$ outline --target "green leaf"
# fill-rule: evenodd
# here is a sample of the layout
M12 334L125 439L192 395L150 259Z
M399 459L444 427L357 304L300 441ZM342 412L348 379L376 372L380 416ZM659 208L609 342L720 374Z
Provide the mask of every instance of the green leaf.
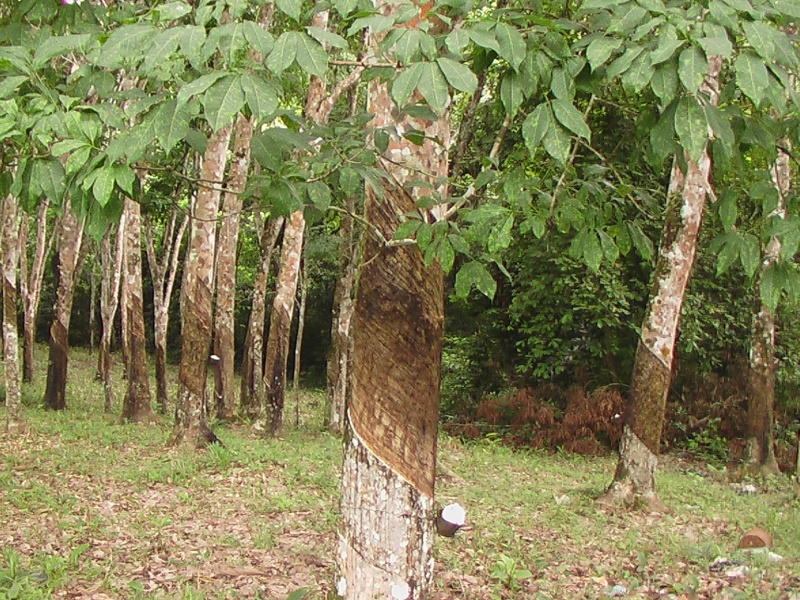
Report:
M94 64L108 68L119 68L142 57L150 46L153 38L157 35L158 31L152 25L125 25L113 31L95 56Z
M525 99L525 94L523 89L523 85L520 74L510 70L502 79L500 87L500 95L501 101L508 115L515 115Z
M549 130L554 124L554 119L551 107L547 104L540 104L531 112L525 120L522 127L522 134L529 151L533 154Z
M566 69L560 68L556 68L552 70L551 83L551 90L556 98L570 101L574 98L575 90L574 78L570 77Z
M657 48L650 55L651 64L656 65L662 63L672 58L676 50L684 45L685 41L672 38L671 36L664 34L659 37L659 43Z
M738 216L737 197L732 193L723 193L717 205L717 211L724 231L728 231L732 230L736 223Z
M448 34L445 40L445 44L447 49L454 54L459 56L463 54L470 42L469 34L463 29L459 28L460 29L455 29Z
M603 255L603 250L597 234L595 231L588 231L585 236L582 251L582 257L589 269L593 272L597 273L602 263Z
M440 239L437 249L436 257L442 269L445 273L449 273L453 266L455 261L455 251L448 238L445 237Z
M297 54L298 41L297 32L283 32L275 42L274 47L266 59L265 64L271 71L277 74L281 73L293 63Z
M451 86L460 91L467 93L472 93L477 89L478 83L477 78L467 66L454 60L440 56L436 61L445 77Z
M22 83L28 80L28 76L9 76L0 80L0 99L5 99L13 95Z
M71 175L80 170L89 160L92 149L90 146L86 145L71 153L66 162L65 167L66 173Z
M322 44L326 44L331 47L347 50L349 49L348 43L344 38L339 35L321 27L310 26L306 28L307 33Z
M609 80L611 80L625 72L631 65L636 58L645 50L639 46L632 46L627 48L622 55L611 63L607 69L606 76Z
M735 135L730 125L731 119L724 114L718 107L712 104L706 104L704 108L706 113L707 121L713 132L715 137L721 141L726 147L732 149L735 144Z
M392 240L399 240L412 239L422 223L419 219L409 219L403 222L397 227Z
M227 75L222 71L216 71L202 76L195 80L185 85L178 91L177 100L179 104L187 102L193 96L203 93L217 81Z
M723 275L736 261L740 257L741 239L737 231L730 231L722 235L719 242L720 247L717 253L717 276Z
M256 22L246 21L241 24L244 36L251 50L258 53L262 58L268 55L272 50L274 46L274 39L272 35Z
M763 273L759 286L760 297L764 305L771 311L775 311L778 305L782 288L779 274L777 272L777 264L773 263Z
M149 72L162 66L178 49L181 43L184 32L181 28L169 28L159 34L152 40L144 61L144 69Z
M111 199L115 185L115 178L113 170L109 167L104 167L95 172L92 188L93 196L100 206L105 206Z
M302 0L275 0L276 6L284 13L292 18L296 21L300 20L302 4Z
M692 46L682 51L679 57L678 75L681 82L690 93L696 93L703 81L708 68L708 64L702 49L696 46Z
M173 99L163 103L156 114L155 120L154 124L157 138L165 152L169 153L174 146L186 136L189 130L189 123L191 114L187 103L178 104L177 100Z
M391 90L391 94L398 106L403 106L409 100L419 83L423 73L423 63L415 63L409 67L402 69L392 82Z
M758 106L764 97L767 88L769 84L769 78L767 70L762 59L753 53L748 51L740 54L734 61L734 68L736 75L736 81L741 91L746 95Z
M53 58L66 55L75 50L80 49L84 50L92 38L91 34L70 34L61 36L52 36L45 39L39 44L37 44L32 61L32 65L34 69L39 69L44 66Z
M370 28L373 34L381 33L390 29L394 26L395 22L393 18L377 14L369 16L355 19L353 23L348 30L347 35L348 37L352 36L359 31L363 29Z
M586 123L583 115L571 102L556 98L552 102L553 113L557 120L569 130L578 136L590 141L591 137L591 131Z
M749 234L742 235L742 242L739 255L742 266L747 276L751 278L754 276L761 264L761 246L758 239L754 236Z
M638 225L634 223L628 223L627 225L631 240L634 246L641 257L646 260L652 259L654 252L653 243L644 233Z
M603 65L622 44L622 40L606 37L600 37L593 40L587 48L586 55L592 71L596 70L599 66Z
M493 254L501 250L508 248L511 242L511 233L514 223L514 218L513 214L509 212L495 224L490 233L487 244L488 251Z
M251 73L245 72L240 79L240 84L244 93L246 102L252 114L261 119L266 118L277 110L279 103L279 99L272 86L261 76Z
M635 94L639 94L650 82L654 74L655 70L646 54L644 52L636 58L630 68L621 76L622 84L626 90Z
M695 98L691 97L685 97L680 100L676 109L674 120L674 126L680 143L688 157L693 161L698 162L705 148L708 137L708 123L704 111Z
M525 57L527 50L525 40L520 32L513 26L501 22L496 24L495 29L495 33L498 44L498 54L510 64L515 70L518 69Z
M449 92L447 82L442 72L436 63L419 63L421 66L421 76L418 85L418 89L431 107L438 112L441 112L447 104L449 97Z
M188 25L177 29L180 34L180 54L185 58L190 60L197 55L205 42L206 38L206 32L204 27L197 25Z
M553 124L547 131L542 141L543 145L550 156L557 160L562 165L566 165L571 148L571 141L570 137L560 126Z
M706 56L712 56L717 55L727 59L733 54L733 46L726 34L724 37L704 37L699 39L698 42L705 52Z
M81 147L86 147L88 143L84 140L68 139L66 140L60 141L52 145L51 150L51 154L54 156L59 157L64 154L71 152Z
M319 42L307 35L302 33L295 33L297 40L296 59L298 64L303 70L312 75L322 78L326 75L328 61L328 54Z
M615 242L606 232L599 230L597 232L600 242L604 258L610 263L615 263L619 257L620 251Z
M762 58L766 61L772 61L775 57L775 50L774 39L771 26L762 21L746 21L742 23L742 28L748 41Z
M154 10L158 13L158 22L166 22L179 19L191 13L192 7L186 3L177 1L179 2L171 2L158 5Z
M64 169L60 162L55 159L42 159L33 161L31 176L31 180L36 182L43 193L49 199L55 204L59 204L62 200L66 187L66 177Z
M213 84L205 93L202 100L205 111L205 117L214 132L218 131L225 126L231 123L244 104L245 98L238 76L228 75Z
M677 67L674 62L668 62L660 65L656 68L651 79L650 84L653 91L660 100L663 107L668 106L674 99L677 93L678 81Z
M479 29L468 29L467 33L470 39L478 46L492 50L500 54L500 47L496 37L487 31Z
M463 298L467 297L472 288L476 288L490 299L492 299L496 291L497 284L484 264L474 261L472 261L463 265L456 274L455 283L456 296Z

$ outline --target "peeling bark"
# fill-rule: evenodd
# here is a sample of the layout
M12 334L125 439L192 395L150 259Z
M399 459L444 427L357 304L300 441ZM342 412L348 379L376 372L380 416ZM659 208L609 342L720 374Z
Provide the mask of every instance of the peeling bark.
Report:
M433 507L444 316L444 278L437 262L428 268L418 246L386 246L373 235L366 236L353 321L352 381L346 414L345 452L342 481L342 520L338 560L337 593L351 600L373 597L424 599L429 594L432 570ZM417 210L415 202L435 191L446 199L449 164L447 150L451 140L449 107L440 118L431 121L400 114L384 82L374 80L369 83L368 110L374 115L373 128L390 127L397 137L391 138L383 164L392 183L386 183L383 200L367 187L365 216L389 240L406 213ZM418 147L401 136L412 128L426 133L425 143ZM422 213L428 220L442 214L446 207L440 205ZM390 5L379 3L381 13L394 9ZM371 39L371 48L375 50L381 39ZM422 179L430 188L412 184Z
M208 360L212 334L213 297L216 220L220 199L220 192L212 187L202 186L198 192L192 218L182 300L182 348L179 375L179 390L176 403L175 424L170 441L171 445L186 444L201 447L218 440L207 426L203 409ZM200 180L216 182L223 180L232 126L228 125L211 136L203 161Z
M125 202L126 226L125 230L126 252L126 281L125 286L128 292L127 311L127 330L122 333L128 338L129 360L126 366L127 376L127 390L123 405L121 420L139 423L151 423L156 419L152 411L147 363L142 276L141 213L139 204L127 198Z
M301 271L300 288L300 300L298 310L298 327L295 342L293 382L293 393L295 400L295 427L300 426L300 378L303 338L305 326L305 318L307 305L308 289L308 277L307 262L303 260Z
M18 435L24 432L26 428L21 409L21 385L19 357L19 340L17 318L17 294L16 283L19 258L19 232L20 226L18 205L15 197L8 194L2 204L2 286L3 308L3 356L5 383L6 431L9 435Z
M114 321L119 302L119 298L124 250L125 230L125 213L124 210L117 227L115 251L112 256L111 245L112 227L108 229L101 242L101 319L102 329L100 345L98 355L98 379L103 382L104 390L104 409L106 413L112 412L113 404L113 384L111 376L111 345L114 326Z
M56 259L56 302L53 322L50 329L49 352L49 360L44 401L46 408L54 410L64 410L66 406L66 392L68 361L68 335L75 287L79 273L81 258L81 248L83 241L83 221L79 222L69 204L69 200L65 200L58 228L58 249Z
M668 192L668 204L657 263L653 276L653 284L638 344L631 384L619 460L613 481L598 501L612 506L633 504L642 501L652 510L664 510L655 491L655 474L660 446L667 398L669 391L678 325L686 287L692 270L712 164L705 149L698 163L687 158L687 172L683 173L676 159L673 165ZM715 56L710 59L709 68L703 90L715 104L718 97L718 76L722 58Z
M21 223L19 240L20 248L19 252L20 262L20 292L23 309L23 381L27 383L33 382L35 337L36 323L38 316L45 265L55 236L47 236L48 214L50 203L48 199L43 199L38 209L36 236L32 262L29 271L27 251L29 217L24 215Z
M177 209L173 209L164 233L161 246L161 260L157 258L152 224L145 216L145 233L147 257L154 288L154 333L156 388L156 400L159 413L166 414L168 397L167 386L166 355L169 311L178 265L182 240L189 221L188 215L183 217L176 233Z
M755 311L752 324L751 343L748 377L747 448L746 462L749 469L765 475L774 475L781 472L774 452L775 359L775 313L761 300L761 283L767 270L780 261L781 243L780 238L772 237L764 248L762 264L755 285ZM786 215L785 201L791 187L792 170L789 153L780 150L772 167L772 176L779 198L777 207L771 216L783 219ZM789 149L791 145L789 139L784 139L779 146Z
M270 220L268 227L261 231L260 259L254 285L251 311L246 335L243 361L240 403L242 412L246 417L253 419L257 417L259 408L264 403L264 387L263 383L264 371L263 348L266 313L266 304L267 286L272 256L285 220L280 217Z
M232 191L224 194L222 221L219 233L216 276L217 284L217 302L215 320L215 354L220 357L219 374L220 389L217 394L216 415L217 419L229 419L233 416L235 407L234 380L235 368L235 336L236 253L240 226L240 213L242 209L242 194L246 186L250 162L250 144L253 134L254 118L247 119L239 113L234 128L235 140L233 150L233 159L226 188Z

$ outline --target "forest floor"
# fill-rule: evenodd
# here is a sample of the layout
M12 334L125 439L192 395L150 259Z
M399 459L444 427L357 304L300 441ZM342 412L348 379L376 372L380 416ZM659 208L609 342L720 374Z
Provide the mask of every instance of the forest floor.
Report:
M341 442L321 428L324 393L304 391L300 397L301 424L278 439L261 439L246 425L214 425L224 444L198 453L166 448L170 418L154 426L121 425L102 411L102 385L93 381L94 357L78 352L71 357L67 410L61 413L44 412L38 405L45 382L38 380L24 390L29 433L16 439L0 434L0 600L45 598L320 599L333 597ZM435 599L744 598L800 600L800 509L788 479L730 483L724 472L703 463L665 455L661 462L658 486L661 499L671 510L666 514L601 510L594 501L613 475L614 459L509 449L494 439L463 443L444 435L440 441L440 459L446 473L436 484L440 503L458 502L467 508L468 525L453 538L436 538ZM735 550L744 532L757 525L774 535L773 554L748 554ZM287 400L287 421L293 422L294 399Z

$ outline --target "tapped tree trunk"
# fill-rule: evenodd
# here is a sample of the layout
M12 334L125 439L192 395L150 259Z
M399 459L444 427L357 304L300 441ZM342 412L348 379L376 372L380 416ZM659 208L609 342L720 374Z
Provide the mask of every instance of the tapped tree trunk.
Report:
M49 360L44 401L46 408L54 410L64 410L66 406L66 392L68 361L68 335L75 287L79 273L79 265L81 261L81 248L83 240L83 221L79 222L69 204L69 200L65 199L58 228L58 248L56 256L56 302L53 322L50 329Z
M245 342L245 347L243 360L240 404L243 415L251 419L257 418L259 407L264 403L263 379L264 375L263 345L266 314L266 304L267 286L273 253L285 219L279 217L270 219L269 223L261 232L260 258L253 291L253 298Z
M5 382L6 432L15 435L26 431L21 409L21 387L19 363L19 341L17 319L17 298L16 281L19 258L19 211L16 198L10 194L5 197L2 208L2 272L3 318L3 355Z
M761 268L756 281L755 298L756 311L753 318L748 376L747 449L746 463L749 469L764 475L774 475L780 472L774 450L775 358L775 312L762 300L761 287L765 273L780 261L781 243L779 238L773 236L765 246ZM783 139L781 145L786 151L780 149L772 168L773 181L778 192L778 204L771 216L783 219L786 215L786 198L790 190L792 173L789 154L790 140Z
M175 424L170 441L171 445L186 444L201 447L218 440L207 426L203 409L207 371L212 334L213 296L216 221L220 198L220 193L213 184L206 184L198 191L193 214L182 296L182 339L178 397L176 403ZM211 136L204 156L200 180L207 182L219 182L223 180L232 126L228 124Z
M126 214L124 210L117 228L115 252L112 256L111 248L112 226L109 227L101 241L101 318L102 330L98 356L98 370L97 377L103 383L104 391L104 409L106 413L112 412L113 402L113 385L111 375L111 345L115 316L119 302L119 296L124 250Z
M707 190L710 186L711 161L706 148L697 163L687 157L687 173L682 171L676 159L673 164L668 193L668 202L659 253L653 277L652 288L637 348L617 466L613 481L597 501L612 506L629 506L640 502L653 511L663 511L664 507L657 496L655 478L667 399L670 388L677 330L686 287L692 270ZM718 100L718 76L722 58L714 56L709 59L708 73L703 88L712 103Z
M36 324L40 303L45 264L55 236L47 237L47 216L50 203L48 199L43 199L38 209L36 237L32 263L29 272L27 249L29 216L23 215L20 231L19 244L20 274L20 291L22 299L23 313L23 381L29 383L33 381L35 336Z
M346 599L382 598L425 599L430 592L433 567L434 490L444 318L444 276L437 262L428 267L418 246L390 245L367 231L353 321L352 379L350 395L345 415L345 448L342 479L342 523L339 539L337 593ZM382 162L388 174L384 198L378 198L372 188L367 187L365 216L386 240L391 238L406 213L418 210L416 202L433 190L446 199L449 168L447 149L450 143L450 109L433 121L399 114L385 83L375 79L369 83L368 110L374 115L373 128L391 128L393 134ZM412 129L424 132L426 141L419 147L400 135ZM422 212L429 223L445 211L443 205ZM393 10L382 2L377 5L381 12ZM373 49L381 39L371 39ZM423 179L430 187L418 185Z
M140 205L127 197L125 203L126 225L125 234L126 258L126 287L128 294L126 308L128 315L126 320L128 328L123 334L128 338L129 360L126 366L127 374L127 392L123 403L122 420L139 423L149 423L155 420L152 410L147 364L142 277L141 218Z
M220 388L216 401L216 415L218 419L229 419L233 416L235 407L234 379L235 369L235 333L236 258L243 193L246 185L250 163L250 145L253 134L254 118L247 119L240 113L234 126L235 139L233 149L233 162L230 169L226 192L223 201L222 223L220 227L216 274L217 282L217 302L215 324L215 353L219 358L219 378Z

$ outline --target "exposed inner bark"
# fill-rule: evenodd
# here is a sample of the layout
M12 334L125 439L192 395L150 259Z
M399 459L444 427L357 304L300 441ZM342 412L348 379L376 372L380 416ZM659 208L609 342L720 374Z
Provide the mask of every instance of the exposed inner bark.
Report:
M35 331L40 303L45 264L55 236L47 237L47 215L50 204L49 199L43 199L40 204L37 219L37 229L33 259L29 272L28 267L27 247L28 239L28 215L23 215L20 228L19 243L20 271L20 292L22 297L24 330L23 335L23 381L29 383L33 381L35 337Z
M3 309L3 352L5 383L6 432L13 435L24 432L25 426L21 409L21 384L19 364L19 341L17 319L17 301L16 278L19 245L18 240L19 233L17 200L9 194L3 202L2 213L2 287Z

